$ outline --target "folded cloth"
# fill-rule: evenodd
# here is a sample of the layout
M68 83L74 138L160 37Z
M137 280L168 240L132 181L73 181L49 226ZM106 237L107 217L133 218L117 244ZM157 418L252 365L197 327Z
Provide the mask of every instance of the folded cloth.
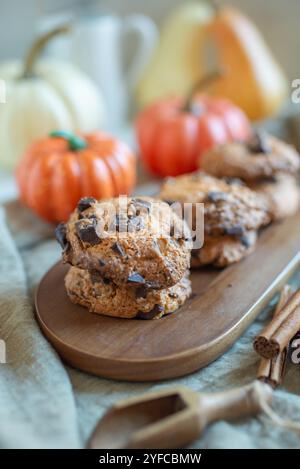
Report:
M0 212L0 340L5 341L7 364L0 363L0 448L83 448L94 426L107 408L120 399L175 384L186 385L197 391L212 392L246 384L255 377L259 359L252 347L252 342L271 312L271 305L228 352L212 364L192 375L165 383L125 383L98 378L73 369L65 365L41 333L34 316L33 296L41 276L60 258L60 249L53 236L54 227L42 222L17 202L7 202ZM270 425L265 420L250 418L236 423L218 422L210 426L201 439L193 444L192 448L299 448L299 435ZM278 413L288 418L300 421L300 380L299 365L290 365L285 381L285 387L276 393L275 406ZM300 272L293 279L294 285L300 285Z

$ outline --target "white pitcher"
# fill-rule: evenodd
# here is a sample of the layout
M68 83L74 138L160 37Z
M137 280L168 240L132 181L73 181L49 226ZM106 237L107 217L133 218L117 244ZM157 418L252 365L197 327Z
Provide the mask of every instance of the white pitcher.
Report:
M123 18L109 14L84 17L71 20L72 26L72 31L69 36L55 38L47 53L58 58L69 59L87 73L99 87L106 101L107 115L105 127L109 129L116 129L123 125L126 121L133 89L157 42L158 32L154 23L149 17L139 14L129 15ZM138 45L135 55L131 58L128 71L124 72L123 61L124 43L129 33L135 33L138 39ZM44 30L62 23L62 17L51 21L40 22L39 31Z

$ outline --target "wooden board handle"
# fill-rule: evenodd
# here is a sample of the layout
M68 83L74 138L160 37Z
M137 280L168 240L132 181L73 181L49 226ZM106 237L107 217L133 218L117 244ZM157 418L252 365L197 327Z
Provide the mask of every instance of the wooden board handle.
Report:
M201 395L199 398L199 418L203 426L205 426L209 423L217 420L221 420L225 419L230 420L256 414L262 411L262 402L270 402L272 398L272 390L269 385L257 381L255 381L249 385L220 393Z

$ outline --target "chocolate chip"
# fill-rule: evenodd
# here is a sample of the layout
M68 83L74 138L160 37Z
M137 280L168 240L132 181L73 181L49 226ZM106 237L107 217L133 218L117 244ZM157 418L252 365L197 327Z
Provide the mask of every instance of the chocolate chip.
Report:
M118 254L123 257L125 256L125 252L122 247L117 241L116 243L114 243L111 247L112 250Z
M161 314L164 310L164 308L160 305L155 305L153 309L148 312L144 312L140 311L137 313L136 318L141 319L146 319L146 320L155 318L156 316Z
M128 276L127 281L129 283L137 284L141 285L145 284L145 280L139 273L135 272Z
M77 236L78 236L80 240L84 242L93 246L101 243L101 239L98 235L97 233L95 224L89 224L82 222L84 221L80 221L75 224Z
M104 260L100 259L98 260L100 267L104 267L106 264L106 262Z
M245 232L245 231L244 227L238 225L238 226L231 227L229 228L225 228L225 230L224 230L227 235L236 237L240 237L244 236Z
M264 132L260 131L256 131L255 133L250 139L247 143L247 147L250 152L256 154L262 153L266 154L272 152L272 149L268 141L267 135Z
M137 299L141 298L145 298L147 297L148 289L145 285L141 285L143 286L138 287L135 292L135 296Z
M174 200L170 200L164 199L164 202L168 204L170 206L174 204L176 202Z
M212 191L207 194L207 196L208 200L212 202L226 201L228 196L227 195L226 193L217 191Z
M85 211L86 210L92 206L96 201L97 200L91 197L83 197L85 198L81 198L77 206L78 211L81 212Z
M102 278L104 284L108 285L109 284L111 283L110 279L109 279L105 277Z
M55 231L55 235L57 240L61 247L61 248L65 250L67 248L69 244L67 238L67 232L65 223L61 223L56 227Z

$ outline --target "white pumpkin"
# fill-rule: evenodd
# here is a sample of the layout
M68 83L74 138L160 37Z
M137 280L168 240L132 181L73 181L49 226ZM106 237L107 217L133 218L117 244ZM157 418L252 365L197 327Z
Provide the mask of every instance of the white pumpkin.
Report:
M54 60L43 60L36 63L35 61L46 41L43 37L39 48L38 41L33 47L24 65L21 61L11 61L0 65L0 79L5 80L6 96L6 103L0 103L0 166L6 169L13 169L26 149L35 139L43 137L53 130L64 130L88 132L98 129L102 122L104 114L104 108L102 96L91 80L81 71L72 65Z

